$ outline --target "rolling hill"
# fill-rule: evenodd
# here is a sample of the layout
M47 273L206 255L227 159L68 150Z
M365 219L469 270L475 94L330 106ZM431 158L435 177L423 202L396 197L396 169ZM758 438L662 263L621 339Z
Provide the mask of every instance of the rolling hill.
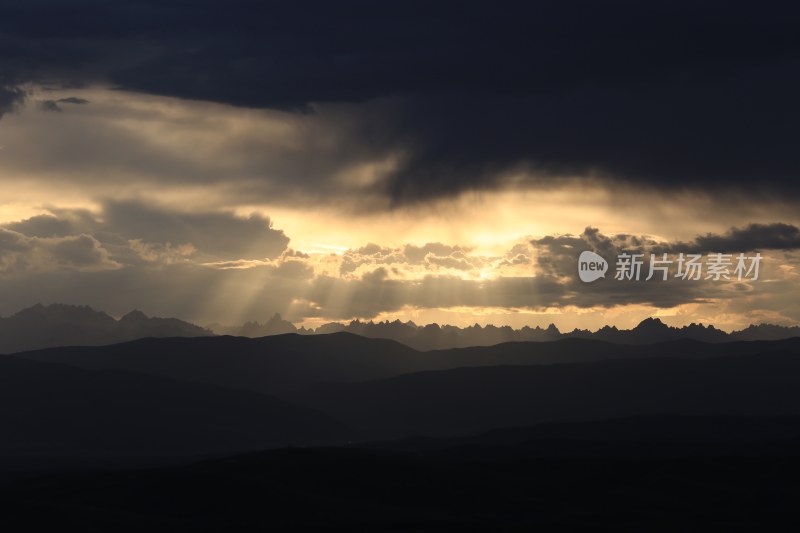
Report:
M312 386L289 397L316 408L372 437L391 438L414 435L441 436L463 435L493 428L530 425L544 422L597 420L643 414L768 415L800 413L800 357L795 353L780 351L764 351L758 354L696 359L672 357L609 360L581 363L545 365L469 367L438 371L429 371L358 383L331 383Z
M88 369L108 368L134 371L267 393L278 393L323 382L350 382L370 380L429 370L443 370L463 367L509 365L542 365L623 359L642 359L672 357L701 359L779 351L800 354L800 339L712 344L688 340L663 343L646 346L620 345L588 339L565 339L553 342L506 343L494 346L419 352L394 341L360 337L345 332L325 335L309 335L286 334L253 339L241 337L153 338L106 346L54 348L14 354L23 359L61 363Z
M170 455L184 457L303 444L341 442L354 438L352 433L338 423L311 409L255 393L116 370L84 370L57 364L28 361L8 356L0 357L0 457L57 456L84 457Z

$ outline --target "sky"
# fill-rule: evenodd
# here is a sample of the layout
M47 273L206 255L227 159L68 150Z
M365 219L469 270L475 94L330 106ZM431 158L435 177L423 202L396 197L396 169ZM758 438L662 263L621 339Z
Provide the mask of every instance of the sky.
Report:
M203 325L265 321L275 313L304 326L352 319L525 326L556 324L560 329L632 326L650 315L676 326L702 321L729 330L760 323L800 324L800 133L800 32L800 11L785 3L652 1L422 2L321 2L0 0L0 315L38 303L86 304L118 316L136 307L151 315L180 317ZM758 279L681 279L674 261L667 279L616 280L616 260L622 254L642 254L646 278L651 253L677 260L680 254L730 254L732 258L761 256ZM578 278L578 256L587 249L609 262L606 277L587 284Z

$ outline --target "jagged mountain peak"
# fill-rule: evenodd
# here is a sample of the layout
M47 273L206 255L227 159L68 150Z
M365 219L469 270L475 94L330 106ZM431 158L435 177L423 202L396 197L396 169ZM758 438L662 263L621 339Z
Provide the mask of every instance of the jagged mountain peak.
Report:
M84 305L53 304L47 305L37 304L0 320L0 353L10 353L58 346L97 345L109 344L147 337L203 336L210 333L195 325L175 319L150 319L142 311L134 310L124 316L118 321L106 313Z
M645 330L654 330L665 331L671 329L660 319L656 317L648 317L640 322L634 329L638 331Z

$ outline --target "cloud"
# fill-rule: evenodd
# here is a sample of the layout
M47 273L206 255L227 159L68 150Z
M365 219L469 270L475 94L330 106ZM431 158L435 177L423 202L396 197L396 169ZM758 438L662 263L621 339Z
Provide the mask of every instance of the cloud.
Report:
M364 282L380 283L387 279L389 275L388 270L384 267L378 267L372 271L364 273L361 278Z
M159 314L177 316L205 323L222 320L233 323L266 318L277 312L293 320L347 320L391 315L405 310L502 309L511 314L524 310L536 313L594 313L641 307L669 310L695 306L709 306L743 316L748 309L769 316L800 319L800 310L791 300L800 267L800 257L781 240L775 241L771 234L791 235L794 231L784 225L748 226L697 239L716 246L716 238L734 240L746 234L763 238L747 244L759 247L764 255L760 282L667 281L627 282L608 279L589 284L579 281L576 270L578 253L592 248L611 261L621 251L644 253L660 250L680 251L681 241L665 241L644 235L603 233L597 228L587 228L581 235L549 235L511 245L506 251L491 257L465 247L438 242L390 247L371 244L336 254L306 254L286 248L271 257L217 259L231 250L249 250L244 241L276 238L264 217L242 218L223 213L200 213L191 217L152 206L108 204L96 214L80 210L58 210L0 228L0 290L4 295L0 310L10 312L39 300L89 304L117 314L141 306ZM207 240L194 238L200 230L241 241L220 249L215 238ZM143 228L128 222L144 216ZM164 228L164 234L147 233L156 226Z
M425 6L423 18L416 2L392 7L369 2L262 4L232 0L222 14L212 1L111 3L72 0L13 2L0 24L3 47L0 114L23 99L20 84L28 82L55 87L105 83L132 91L256 108L299 111L297 118L314 114L336 131L341 157L305 162L311 171L284 176L276 188L330 182L341 171L383 164L379 179L366 178L374 191L396 205L520 182L541 186L579 177L672 190L698 189L714 194L731 192L797 197L800 162L793 140L800 113L800 42L796 33L800 12L788 4L754 11L748 2L599 3L585 0L490 6L482 2L442 2ZM274 180L259 180L253 186L275 190ZM684 28L680 40L675 39L675 27Z
M720 252L743 252L756 251L764 249L781 250L795 250L800 249L800 227L784 223L758 224L754 223L741 228L732 228L723 235L709 234L696 237L692 242L675 246L683 248L687 251L704 253L709 251Z
M340 276L316 275L303 297L320 316L342 320L356 317L369 318L405 309L482 308L545 310L607 310L640 306L666 310L695 305L729 309L741 314L746 308L789 312L797 306L786 305L783 291L793 291L796 257L784 255L797 247L786 239L794 234L793 226L777 223L734 228L722 234L700 236L693 242L666 241L645 235L627 234L604 234L597 228L587 227L581 235L548 235L514 245L506 253L493 257L479 255L466 248L438 243L389 247L372 244L344 252ZM649 266L649 253L683 253L747 252L761 249L764 253L759 282L745 281L717 282L712 280L686 281L670 276L665 282L658 278L645 282ZM577 259L582 250L594 250L612 262L610 278L589 284L581 282L577 275ZM615 257L623 252L645 254L642 281L618 281L613 279ZM476 276L472 265L480 265L482 276Z
M753 284L746 281L730 284L720 283L712 280L686 281L675 277L675 264L666 282L661 280L657 271L654 280L642 282L649 275L650 255L668 253L674 262L679 253L694 253L704 255L719 253L738 253L775 250L780 251L798 249L800 245L795 236L799 228L781 223L768 224L752 224L742 228L734 228L721 235L708 234L698 237L689 243L665 241L644 235L621 234L605 235L597 228L587 227L581 235L564 235L540 237L531 241L540 273L546 277L560 280L564 293L559 305L574 305L580 308L620 306L634 304L645 304L660 308L670 308L687 304L700 304L740 298L745 299L743 292L753 291ZM610 279L615 273L615 262L620 253L643 254L640 280L606 280L589 284L580 282L576 274L579 254L585 250L593 250L610 262ZM780 255L772 255L762 261L760 279L778 276ZM786 289L788 282L778 284ZM767 290L762 282L759 290Z
M145 242L178 245L190 245L205 253L224 259L257 259L277 257L286 249L289 239L282 231L273 229L270 218L254 214L247 217L239 217L226 213L203 213L170 211L136 202L108 202L103 209L104 226L109 232L118 234L126 239L139 239Z
M76 230L70 220L60 218L49 213L44 215L38 215L22 221L6 224L5 228L33 237L62 237L74 234Z
M64 98L60 98L56 100L51 99L43 100L38 102L38 108L44 111L53 112L63 112L63 108L58 104L75 104L80 105L89 103L89 100L76 97L66 97Z
M410 263L420 264L430 257L437 258L443 258L450 257L457 254L462 254L466 249L459 246L452 246L441 243L428 243L422 246L406 245L403 249L403 255Z
M58 104L87 104L90 102L84 98L77 98L73 96L65 98L60 98L57 100L40 100L38 107L43 111L48 111L56 113L60 113L65 110Z
M446 257L429 256L426 260L431 264L437 265L448 268L467 271L475 268L473 264L466 258Z
M282 231L273 228L270 218L259 215L241 217L225 212L203 212L183 213L132 201L106 203L99 214L95 215L85 210L52 209L52 213L40 215L4 226L8 232L42 240L76 238L81 234L103 244L116 260L127 263L152 262L174 262L196 254L203 261L263 259L277 258L286 250L289 239Z
M273 265L271 269L273 274L280 278L287 279L306 280L314 278L314 268L301 259L292 259L284 257L282 260L277 262L277 265Z
M10 86L4 86L0 82L0 119L5 114L13 110L25 100L25 93L21 88Z
M470 249L466 247L449 245L437 242L420 246L409 244L399 247L385 247L372 243L362 247L345 251L343 255L340 267L340 274L345 275L356 273L364 276L373 271L375 266L403 266L406 272L415 271L421 272L436 271L440 268L467 271L473 270L480 267L487 262L487 258L475 255L469 255Z
M61 112L63 111L54 100L46 100L39 102L38 106L41 110L49 112Z
M160 202L193 207L184 200L205 201L205 207L273 204L302 206L331 204L343 209L356 203L362 211L386 206L386 198L378 186L392 167L393 154L361 142L361 136L351 132L356 120L344 111L303 115L264 111L252 111L193 101L185 101L93 88L78 93L92 99L92 105L77 106L63 113L42 113L37 106L26 107L0 122L0 145L4 145L1 174L41 187L37 203L50 196L56 183L60 195L70 194L101 202L104 198L138 198L139 191ZM29 100L52 102L49 108L68 109L56 96L73 91L36 88Z
M58 103L62 103L80 105L85 105L91 102L87 99L76 97L64 97L66 98L61 98L57 100Z
M76 268L82 269L87 268L95 269L100 268L114 268L120 265L110 260L108 253L94 237L84 234L76 236L57 239L47 242L47 248L59 264L66 265Z
M0 228L0 276L7 277L11 276L16 279L38 273L62 270L72 270L93 272L120 268L120 264L113 260L107 250L94 237L85 234L54 238L30 237L11 230Z
M579 1L496 4L469 2L294 2L277 5L231 0L222 11L212 0L115 2L87 0L16 0L5 3L0 25L0 159L8 200L46 213L3 226L0 236L2 308L13 311L38 299L88 303L113 311L138 306L188 318L225 316L263 319L278 310L296 317L372 317L402 309L467 308L590 310L645 305L668 309L711 302L796 314L798 226L791 209L800 197L796 125L800 119L800 12L787 4L760 10L745 2L613 2ZM768 284L657 283L577 283L574 255L583 248L610 255L626 251L765 251ZM633 233L605 233L590 227L578 235L550 235L483 252L469 246L526 226L542 233L582 228L588 219L603 227L648 226ZM288 238L266 215L237 215L277 206L300 216L286 225L301 234L296 247L318 242L338 251L356 242L375 242L324 256L291 251ZM638 233L656 229L658 215L673 216L670 241ZM690 239L699 213L716 231ZM465 205L479 196L473 210L449 210L454 196ZM463 193L503 188L494 196ZM64 209L62 205L91 205L92 209ZM334 228L320 228L328 215Z

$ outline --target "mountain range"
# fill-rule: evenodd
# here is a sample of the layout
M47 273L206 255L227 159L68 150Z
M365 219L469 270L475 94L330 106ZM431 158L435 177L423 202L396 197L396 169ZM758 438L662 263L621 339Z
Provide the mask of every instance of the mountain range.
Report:
M53 348L15 354L21 360L63 364L87 370L130 372L265 394L305 406L343 424L367 438L397 438L416 435L449 436L502 427L558 421L591 420L654 413L695 414L788 414L800 411L800 340L707 343L685 340L639 346L570 338L552 342L505 343L501 345L420 352L392 340L362 338L346 333L307 336L290 334L251 339L239 337L144 339L109 346Z
M666 325L659 318L647 318L630 331L607 326L595 331L577 329L563 333L555 326L514 329L508 326L477 325L461 328L455 326L431 324L423 326L401 321L329 323L314 329L300 328L276 314L263 324L252 320L240 326L225 326L214 324L204 328L179 319L150 317L135 309L117 320L109 315L86 306L55 304L46 306L38 304L7 317L0 317L0 353L9 353L58 346L98 346L149 337L192 337L216 335L240 336L253 338L291 333L314 335L344 332L368 338L391 339L420 351L485 346L510 342L545 342L573 338L598 340L620 344L640 345L688 339L711 343L721 343L735 341L778 340L800 336L800 326L752 325L742 330L727 333L710 325L694 324L678 328Z
M187 322L173 318L149 317L137 310L131 311L118 320L103 312L97 311L87 306L78 306L59 304L44 305L38 304L7 317L0 317L0 353L11 353L20 351L58 346L68 346L77 345L88 346L112 344L145 337L192 337L214 335L211 331Z
M414 531L510 530L597 531L794 531L800 520L795 509L800 460L800 338L768 341L704 342L687 338L643 345L568 337L548 342L509 342L488 346L421 351L398 342L341 332L311 335L292 333L254 338L227 336L144 338L110 345L50 347L0 357L0 513L8 527L92 531ZM655 320L644 327L662 328Z
M285 334L252 339L244 337L149 338L112 345L89 347L61 347L16 353L16 357L37 361L66 364L86 369L112 369L158 375L170 378L273 394L294 390L320 383L360 382L423 372L479 367L560 365L623 359L630 360L679 358L688 360L753 355L782 351L800 355L800 339L723 343L713 344L687 340L658 343L646 346L622 345L589 339L569 338L551 342L525 342L421 352L392 340L367 338L347 333L314 335Z
M313 333L328 333L344 331L368 337L393 339L420 350L426 350L476 346L487 346L504 342L553 341L568 338L592 339L624 344L638 345L686 339L715 343L735 341L776 340L800 336L800 326L789 327L767 324L751 325L744 329L728 333L711 325L693 324L682 327L670 327L657 318L647 318L630 330L619 329L614 326L606 326L596 331L576 329L568 332L562 332L552 323L546 328L526 326L520 329L514 329L509 326L475 325L462 328L454 326L433 324L418 326L412 322L386 321L377 323L354 321L347 324L331 323L318 327ZM308 331L298 330L300 334Z
M520 329L514 329L509 326L481 325L477 324L462 328L456 326L432 324L421 326L410 322L395 321L367 322L355 320L346 324L334 322L325 324L315 329L298 328L277 314L264 323L248 322L241 326L226 327L215 324L209 326L210 330L220 334L254 337L287 333L310 334L321 334L345 332L365 337L392 339L421 351L476 346L488 346L505 342L552 341L568 338L592 339L624 344L638 345L685 339L690 339L712 343L736 341L777 340L800 336L800 326L783 326L768 324L751 325L744 329L728 333L713 326L693 323L683 327L670 327L657 318L647 318L630 330L619 329L614 326L606 326L595 331L577 329L563 333L552 323L546 328L526 326Z

